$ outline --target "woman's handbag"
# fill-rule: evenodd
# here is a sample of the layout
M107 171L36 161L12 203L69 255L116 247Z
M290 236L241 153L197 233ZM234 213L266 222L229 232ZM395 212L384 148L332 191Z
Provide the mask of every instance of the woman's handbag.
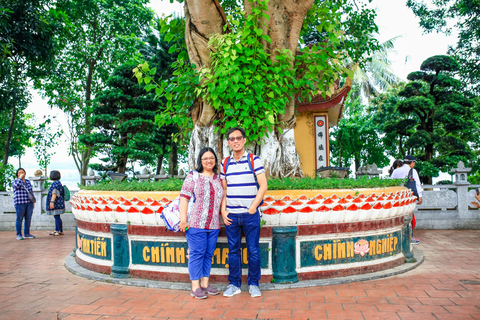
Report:
M180 195L172 201L172 202L165 206L162 212L162 218L165 224L166 229L171 231L178 232L180 231L180 213L179 209L180 203ZM190 212L193 207L195 200L195 193L190 199L188 205L187 213ZM193 171L194 183L197 183L199 173L195 170Z
M27 192L28 197L29 199L32 203L36 203L36 199L33 193L26 188L24 184L23 186L24 188Z
M418 198L418 191L417 191L415 179L413 177L413 168L409 170L408 176L408 180L406 186L408 188L412 190L414 194L414 196Z

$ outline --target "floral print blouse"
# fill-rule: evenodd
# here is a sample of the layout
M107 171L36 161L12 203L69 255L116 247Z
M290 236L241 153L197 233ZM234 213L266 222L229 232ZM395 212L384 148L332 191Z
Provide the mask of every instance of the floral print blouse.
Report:
M187 215L187 221L191 228L208 229L220 229L220 214L221 204L224 194L222 183L219 174L215 174L211 177L207 177L201 174L198 174L198 179L195 184L193 173L191 171L185 179L181 190L180 197L183 197L189 200L194 196L195 201L191 210Z

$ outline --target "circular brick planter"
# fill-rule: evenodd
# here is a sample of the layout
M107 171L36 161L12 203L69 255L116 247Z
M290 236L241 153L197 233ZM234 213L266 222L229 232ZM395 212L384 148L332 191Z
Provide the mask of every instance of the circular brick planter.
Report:
M355 275L393 268L412 258L410 242L411 229L409 216L415 208L415 199L409 190L403 187L391 187L382 189L318 190L297 190L267 191L262 208L265 224L262 229L260 241L262 264L262 282L274 281L282 283L304 280ZM98 272L110 273L115 277L138 277L158 280L189 282L188 269L188 249L184 233L175 233L165 229L161 215L164 206L178 196L179 192L115 192L82 190L71 198L72 209L77 225L77 263L87 269ZM228 246L225 232L222 227L212 262L211 281L216 282L228 282ZM242 254L245 276L247 272L247 250L243 247Z

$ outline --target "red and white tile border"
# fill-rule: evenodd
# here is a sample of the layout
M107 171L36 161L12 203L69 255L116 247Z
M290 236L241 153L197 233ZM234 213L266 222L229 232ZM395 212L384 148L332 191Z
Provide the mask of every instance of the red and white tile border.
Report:
M263 217L267 226L277 226L344 223L388 219L404 215L413 212L416 205L415 198L410 190L404 187L390 187L381 189L295 190L267 191L262 207ZM129 223L133 225L160 226L164 225L161 215L164 207L178 196L179 192L124 192L92 191L82 190L73 196L71 200L73 214L78 220L102 223Z

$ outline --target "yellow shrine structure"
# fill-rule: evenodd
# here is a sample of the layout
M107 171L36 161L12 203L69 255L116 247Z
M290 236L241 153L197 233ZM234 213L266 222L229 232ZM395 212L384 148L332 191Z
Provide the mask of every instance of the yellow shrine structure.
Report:
M343 86L339 86L331 96L324 97L321 95L314 96L311 101L304 101L297 104L296 126L294 132L296 148L300 158L302 171L309 177L316 177L316 170L322 167L326 167L330 165L329 152L329 142L328 129L333 126L337 125L341 118L346 97L351 88L351 79L348 78Z

